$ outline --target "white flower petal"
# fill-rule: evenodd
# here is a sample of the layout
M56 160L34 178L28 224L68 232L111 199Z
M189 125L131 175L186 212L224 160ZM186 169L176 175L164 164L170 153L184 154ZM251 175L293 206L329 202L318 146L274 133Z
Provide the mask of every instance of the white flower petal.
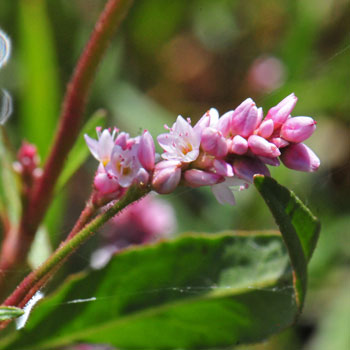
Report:
M227 187L224 181L223 183L216 184L211 187L213 193L216 198L220 204L224 205L225 204L235 205L235 199L233 194L229 187Z

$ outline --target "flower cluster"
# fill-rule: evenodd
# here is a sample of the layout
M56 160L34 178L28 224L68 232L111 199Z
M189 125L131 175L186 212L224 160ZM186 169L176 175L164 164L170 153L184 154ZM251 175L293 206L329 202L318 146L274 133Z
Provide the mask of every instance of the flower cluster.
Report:
M93 156L100 162L94 181L95 188L103 195L110 194L115 194L117 199L124 193L126 189L136 182L147 185L149 183L150 175L154 167L155 161L155 148L152 136L148 131L144 131L143 135L138 137L132 138L126 133L122 132L117 135L118 129L110 130L97 128L98 139L96 140L91 138L87 135L85 135L86 142Z
M101 162L95 178L95 187L102 193L108 193L129 187L135 181L150 184L155 191L162 194L171 193L180 184L192 187L211 186L215 196L221 204L235 204L232 188L240 190L247 188L252 181L255 174L271 175L266 165L279 166L280 160L289 168L301 171L316 171L321 163L314 152L302 142L311 136L316 127L316 122L310 117L303 116L291 117L291 113L297 101L296 95L292 94L270 109L264 119L262 108L258 108L252 99L248 98L235 109L220 116L217 110L213 108L206 112L193 127L191 121L179 116L171 128L166 126L168 132L157 136L158 143L164 151L161 156L162 160L155 163L154 143L151 135L146 130L141 137L130 138L128 134L120 133L116 138L116 130L111 134L109 130L98 131L98 141L86 136L86 140L93 155Z

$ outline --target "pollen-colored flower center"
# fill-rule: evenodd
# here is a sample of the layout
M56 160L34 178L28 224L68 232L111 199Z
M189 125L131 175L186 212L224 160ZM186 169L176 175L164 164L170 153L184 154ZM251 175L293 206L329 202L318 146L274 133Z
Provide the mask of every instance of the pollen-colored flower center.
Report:
M193 149L192 145L188 142L186 145L181 148L183 154L185 155L193 150Z

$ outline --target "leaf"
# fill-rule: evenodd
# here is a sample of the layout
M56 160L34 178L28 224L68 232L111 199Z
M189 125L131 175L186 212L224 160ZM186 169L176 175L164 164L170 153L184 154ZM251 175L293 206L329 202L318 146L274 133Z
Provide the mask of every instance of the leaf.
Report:
M136 348L149 349L195 348L202 347L227 346L241 342L255 342L283 329L293 322L296 311L287 254L280 236L272 233L258 234L241 233L237 234L228 232L224 234L186 236L173 241L128 250L116 256L106 268L73 278L56 293L44 301L34 310L24 331L20 331L18 340L6 347L0 345L0 349L46 349L68 344L77 341L105 343L124 349Z
M79 168L84 162L87 158L89 154L89 150L85 142L84 138L84 134L87 134L92 137L96 137L96 126L102 126L105 124L106 112L103 110L97 110L87 122L80 133L74 146L70 152L66 163L64 169L61 174L58 180L56 187L56 193L58 193L64 186L70 178Z
M319 227L317 221L308 210L291 192L279 185L272 178L255 177L256 186L268 204L283 232L282 236L272 232L225 232L221 234L200 234L183 236L175 240L127 250L116 255L106 267L100 270L72 277L55 293L39 303L29 319L25 329L0 342L0 350L46 350L80 342L109 344L121 349L215 349L261 341L291 325L300 312L305 290L300 288L301 281L306 281L306 263L312 252ZM310 235L302 236L306 226L314 232Z
M20 42L19 40L21 58L20 73L22 91L20 109L20 122L21 136L37 146L40 155L43 161L48 153L50 143L52 140L58 116L59 109L60 91L57 59L55 49L51 26L52 22L48 17L47 10L47 3L44 1L25 1L18 4L19 13L19 28Z
M264 199L271 211L279 227L288 250L294 271L294 282L299 310L301 311L305 297L307 280L307 263L310 259L314 250L319 236L320 226L318 219L314 217L310 211L295 195L295 194L277 183L274 179L260 175L254 177L254 184Z
M13 225L18 223L21 207L19 188L18 177L13 168L13 160L12 150L8 142L7 135L4 127L0 126L0 209L8 218Z
M21 309L16 307L4 306L0 306L0 321L8 320L16 318L24 314L24 311Z

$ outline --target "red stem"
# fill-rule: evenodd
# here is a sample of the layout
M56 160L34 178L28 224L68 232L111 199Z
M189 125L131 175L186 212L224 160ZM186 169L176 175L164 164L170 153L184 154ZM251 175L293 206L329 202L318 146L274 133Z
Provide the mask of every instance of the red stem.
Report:
M88 43L81 56L67 89L58 128L51 152L45 165L43 175L33 189L28 208L23 215L16 235L9 238L9 242L4 241L0 259L0 274L3 278L6 270L22 263L25 259L38 227L43 218L52 199L54 188L68 154L74 143L79 133L89 89L99 64L108 46L110 39L129 9L133 0L109 0L106 5L95 27ZM3 280L0 275L0 289Z

